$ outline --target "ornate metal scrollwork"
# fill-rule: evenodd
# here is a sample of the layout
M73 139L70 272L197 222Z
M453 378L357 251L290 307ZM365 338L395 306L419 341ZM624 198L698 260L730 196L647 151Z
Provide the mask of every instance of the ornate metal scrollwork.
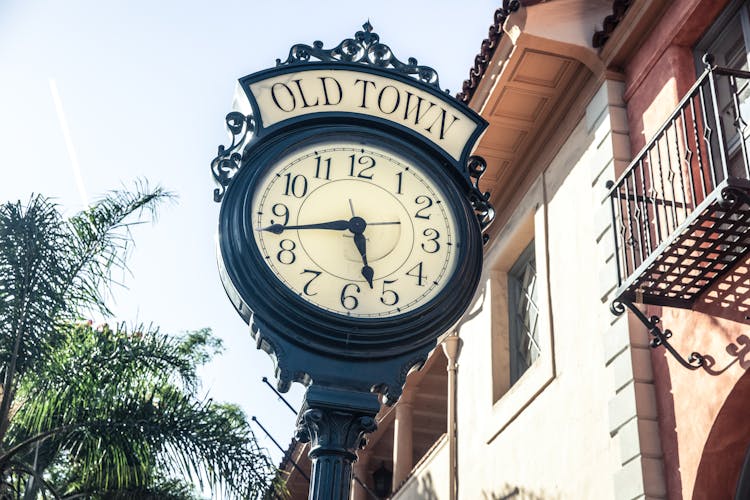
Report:
M358 449L364 448L365 442L365 434L373 432L377 429L377 424L373 416L327 408L310 408L300 415L295 437L302 443L313 442L311 447L314 453L320 448L339 453L353 453Z
M276 59L276 65L280 66L300 64L311 62L311 58L325 62L347 62L356 63L389 69L411 76L424 83L441 90L437 71L428 66L419 65L417 59L410 57L406 64L396 58L389 46L381 43L379 35L372 31L373 27L368 20L363 26L363 30L355 33L354 38L345 39L332 49L324 49L322 41L315 41L312 46L305 44L296 44L292 46L286 60Z
M317 401L308 406L310 392L313 386L307 392L305 404L297 420L296 438L303 443L311 443L308 455L312 461L312 471L310 484L311 498L340 499L349 498L352 475L352 463L357 460L356 451L364 447L366 443L365 435L378 429L375 418L378 408L377 399L372 400L375 404L366 409L352 406L343 401L336 401L336 396L328 401Z
M626 301L614 300L610 307L611 311L618 316L625 312L625 306L633 312L640 322L646 326L649 334L653 337L650 342L650 348L656 348L663 345L682 366L691 370L695 370L705 365L705 357L697 352L692 352L686 361L668 341L672 336L672 332L668 329L662 330L659 326L661 319L655 315L648 317L635 306L632 302Z
M614 316L621 316L626 310L625 306L622 301L614 300L610 305L610 310Z
M739 203L745 203L750 205L750 194L746 191L740 188L733 186L725 186L720 193L719 204L722 208L727 209L736 205Z
M229 113L225 118L227 130L230 134L232 139L231 144L227 147L222 145L218 146L218 151L217 155L211 162L211 171L215 181L219 187L214 190L214 202L220 202L221 201L229 183L241 166L242 154L242 149L248 137L254 130L254 121L251 115L245 115L239 112L234 111Z
M395 380L389 381L392 383L380 383L373 386L371 391L382 395L384 405L391 406L397 402L401 396L405 385L408 374L415 370L420 370L426 362L427 357L423 354L419 354L401 365L401 367Z
M474 210L483 235L483 243L486 244L489 240L489 236L485 232L495 218L495 211L493 206L490 202L490 193L481 191L479 187L479 182L487 167L486 161L482 157L474 155L469 157L466 167L469 176L471 180L469 195L469 201Z
M251 335L256 340L256 348L265 352L270 356L274 364L275 375L277 382L277 390L283 393L288 392L291 387L292 382L297 381L301 382L305 380L305 374L294 374L290 371L288 357L285 351L279 343L275 341L273 337L262 334L258 325L254 320L254 314L249 321Z

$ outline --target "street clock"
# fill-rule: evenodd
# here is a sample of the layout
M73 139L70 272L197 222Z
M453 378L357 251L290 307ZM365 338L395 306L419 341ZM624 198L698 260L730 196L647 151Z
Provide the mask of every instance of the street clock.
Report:
M479 192L478 181L485 168L484 160L468 154L487 124L480 116L440 89L436 71L411 60L404 65L379 40L369 24L333 49L323 49L321 43L293 46L287 59L276 66L241 78L227 125L233 140L212 162L212 172L219 186L213 196L221 203L218 239L218 261L222 282L232 303L250 327L259 347L269 352L276 362L279 387L283 392L294 381L383 393L387 403L397 400L407 373L423 362L439 336L455 325L471 303L481 275L483 231L494 216L486 193Z

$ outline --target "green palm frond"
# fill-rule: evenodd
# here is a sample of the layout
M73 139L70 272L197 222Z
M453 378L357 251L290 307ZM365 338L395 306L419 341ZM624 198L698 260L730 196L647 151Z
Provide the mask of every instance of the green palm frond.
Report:
M157 477L151 484L142 486L102 491L90 491L82 490L78 492L65 495L61 499L66 500L84 499L87 500L201 500L194 490L194 487L184 481L172 478L165 478Z
M0 465L21 453L30 453L33 445L40 442L80 464L82 485L103 490L132 487L146 484L155 469L182 476L222 492L229 498L249 498L255 492L263 491L273 478L273 466L264 451L259 449L245 417L237 407L196 398L193 382L196 368L208 359L217 346L207 328L181 338L173 338L155 331L131 333L106 327L95 329L87 324L77 324L61 330L57 349L60 355L51 357L48 364L38 366L39 373L26 376L19 390L20 406L13 420L12 434L23 449L12 449L0 456Z
M180 475L223 494L227 498L251 498L253 494L264 490L273 476L273 467L265 453L259 448L243 414L234 406L217 404L210 400L198 401L173 387L165 386L155 393L130 395L120 398L116 406L86 408L81 412L90 417L78 423L58 427L37 435L54 443L59 453L64 452L81 467L81 483L97 490L109 490L117 488L130 488L147 483L154 469L158 468L172 475Z
M274 469L267 454L259 447L243 413L236 406L220 404L199 395L197 369L221 349L221 342L206 328L175 338L150 327L94 327L89 323L75 323L91 310L109 314L106 301L115 270L125 270L133 225L154 218L155 208L171 194L139 183L133 191L113 191L79 214L66 221L53 201L37 195L26 202L0 204L0 496L28 500L53 497L102 499L147 498L194 499L188 480L209 488L223 498L260 498L274 480Z
M22 370L30 355L40 352L38 348L54 329L53 313L64 308L66 303L64 292L67 269L66 255L71 245L66 228L66 224L59 214L55 205L43 197L35 196L25 207L19 202L0 205L0 362L6 371L15 352L17 369Z
M155 218L157 205L163 200L173 198L172 194L159 187L151 190L146 183L137 183L135 191L117 190L108 193L89 208L69 220L69 225L72 233L75 258L68 269L67 304L77 310L81 307L97 306L105 315L109 313L104 300L104 295L112 281L112 269L125 269L127 254L132 241L129 232L129 227Z
M57 205L45 197L36 195L24 206L19 202L0 205L0 362L4 368L21 373L43 353L46 341L52 336L55 326L62 320L74 319L93 309L108 312L103 297L109 287L112 269L125 267L125 260L130 242L128 228L133 224L141 222L145 214L152 214L158 203L173 196L159 187L151 190L144 184L139 184L133 192L113 191L85 211L67 221L60 215Z
M58 326L54 347L48 353L35 372L27 375L25 383L39 390L68 386L80 392L86 386L101 389L107 387L120 387L124 384L173 380L180 383L191 393L198 388L197 369L202 363L191 357L192 350L202 348L195 342L194 347L186 348L183 341L161 333L156 328L139 326L128 329L122 324L113 329L105 324L93 329L90 325L69 323ZM204 329L207 338L211 338L209 329ZM206 352L200 356L209 356Z

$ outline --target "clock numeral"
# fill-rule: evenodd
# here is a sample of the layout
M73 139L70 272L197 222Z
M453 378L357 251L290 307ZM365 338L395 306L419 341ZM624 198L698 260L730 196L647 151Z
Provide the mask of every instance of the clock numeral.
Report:
M423 273L423 262L420 261L419 263L409 270L405 275L410 276L417 278L417 286L424 286L424 282L428 279Z
M293 176L290 172L284 175L286 180L285 189L283 194L288 196L290 194L297 198L301 198L305 196L307 192L308 186L307 178L300 174Z
M315 174L315 178L321 179L321 170L324 170L324 174L326 174L322 177L326 180L330 180L330 176L331 164L332 159L329 157L324 159L319 156L314 157L316 161Z
M277 254L277 260L282 264L289 265L295 262L296 258L294 251L296 247L296 243L292 240L287 239L283 239L279 242L280 250ZM285 247L285 242L287 244Z
M440 234L436 229L432 228L428 228L423 231L423 235L428 238L426 246L425 242L421 243L421 248L426 252L431 254L435 253L439 250L441 246L439 242L437 241L440 236Z
M425 220L429 219L431 214L424 214L423 212L429 209L433 204L433 200L429 197L424 195L420 195L415 198L415 203L418 205L426 205L419 209L415 214L415 218L425 219Z
M397 304L399 300L399 296L395 290L390 289L386 289L386 285L394 284L397 280L383 280L382 294L380 298L381 303L387 306L393 306Z
M365 173L375 167L376 161L370 156L364 155L359 157L356 161L359 165L364 166L356 175L356 177L361 178L367 179L371 180L373 177L373 173ZM349 175L353 177L355 176L355 161L356 155L352 154L354 155L350 155L350 170Z
M312 282L322 274L322 272L308 269L304 269L301 274L307 274L305 273L313 274L313 277L309 279L303 288L303 292L305 295L312 296L317 295L317 292L310 293L309 288Z
M272 206L272 212L275 216L284 218L284 222L280 224L286 226L289 220L289 211L287 206L281 203L277 203ZM277 223L272 219L270 222L272 224Z
M402 194L402 192L403 172L400 172L396 174L397 179L397 187L396 194Z
M358 294L361 291L359 286L354 283L348 283L343 287L340 298L341 306L350 311L356 309L359 303L357 298L352 294L347 294L350 287L354 287L354 288Z

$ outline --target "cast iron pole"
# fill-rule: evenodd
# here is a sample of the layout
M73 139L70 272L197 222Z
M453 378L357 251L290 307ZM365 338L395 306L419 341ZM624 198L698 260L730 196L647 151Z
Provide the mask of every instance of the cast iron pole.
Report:
M304 403L297 422L297 439L302 442L311 442L309 456L312 462L312 467L309 500L349 500L352 477L352 464L357 460L356 451L365 446L365 435L377 429L375 418L380 406L377 396L371 393L356 392L329 387L312 385L307 390Z

